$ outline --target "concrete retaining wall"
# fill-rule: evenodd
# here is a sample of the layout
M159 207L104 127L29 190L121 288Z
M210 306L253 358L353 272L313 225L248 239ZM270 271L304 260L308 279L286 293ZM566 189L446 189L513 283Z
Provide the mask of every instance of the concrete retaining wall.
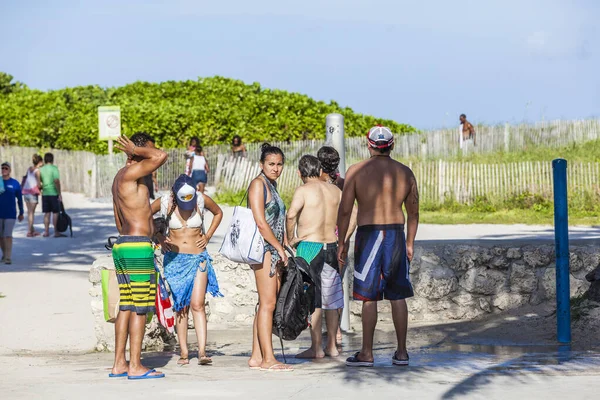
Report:
M525 246L505 245L461 245L443 244L417 246L410 273L416 296L407 301L411 320L428 321L473 319L487 314L496 313L526 305L555 304L555 255L553 245L529 245ZM251 325L257 300L253 273L247 265L233 263L216 254L213 262L225 298L213 298L207 295L207 309L208 319L211 324L230 325ZM96 260L90 271L92 310L95 316L98 350L111 349L114 344L114 326L104 321L102 307L100 269L113 268L112 257L106 256ZM600 246L571 246L571 296L582 295L589 286L584 276L600 264ZM154 320L147 331L145 343L148 347L159 348L166 342L173 342L173 337L165 333ZM351 302L351 320L353 327L358 328L360 323L361 303ZM391 320L389 302L381 302L379 306L379 320L384 321Z

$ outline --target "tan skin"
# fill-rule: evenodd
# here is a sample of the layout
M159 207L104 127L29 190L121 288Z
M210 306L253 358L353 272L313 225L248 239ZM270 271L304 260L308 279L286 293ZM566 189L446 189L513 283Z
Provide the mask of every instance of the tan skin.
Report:
M183 228L170 230L168 238L158 233L157 237L164 251L170 251L188 254L199 254L205 251L208 244L221 222L223 217L222 209L209 197L203 194L205 208L214 215L208 231L203 236L201 228L188 228L186 222L196 210L180 210L177 206L170 218L177 218L182 222ZM189 364L189 355L187 343L188 323L188 315L191 308L199 349L198 353L199 361L202 365L212 363L212 359L206 355L207 328L207 322L205 308L205 297L208 280L208 270L202 272L198 269L194 283L190 306L177 313L176 323L178 339L181 350L179 365ZM160 198L151 203L153 215L160 211ZM166 211L171 211L171 203Z
M474 142L472 143L476 146L476 135L475 130L472 124L463 116L460 116L460 121L462 125L462 130L463 140L468 140L472 137Z
M296 189L287 215L286 228L291 238L290 243L294 246L301 241L308 241L318 243L332 243L337 241L335 230L338 210L342 193L339 188L323 181L318 177L304 178L298 173L304 184ZM321 358L325 356L337 357L339 354L336 343L336 336L339 325L339 314L337 309L331 309L325 310L327 333L327 344L324 350L322 344L322 308L316 308L311 319L311 347L303 352L296 355L296 358L310 359Z
M245 145L239 141L236 140L232 145L231 148L232 153L236 153L241 151L243 153L243 157L245 157L247 152Z
M117 141L116 149L126 153L128 157L126 166L119 170L114 180L112 188L114 216L119 235L153 237L153 221L150 203L148 201L148 189L144 182L144 177L157 169L166 162L168 156L165 152L155 148L153 142L148 142L145 147L137 147L126 136L121 136ZM120 374L126 372L131 376L137 376L145 374L149 369L143 366L141 362L141 350L145 327L146 315L139 315L130 311L120 311L115 322L115 359L112 374ZM125 355L125 350L128 337L130 342L130 360L128 364ZM157 371L149 375L156 375L161 373Z
M270 278L271 260L271 253L266 251L263 264L252 265L255 275L259 301L258 310L254 320L252 354L248 362L249 368L276 369L292 370L291 366L278 362L275 358L272 345L272 323L276 302L276 297L281 278L279 272ZM264 189L265 183L263 178L259 176L251 182L248 195L251 210L260 233L265 240L274 247L281 257L281 266L286 265L288 259L283 246L277 239L266 220L264 204ZM264 161L260 165L263 172L268 179L274 182L278 179L282 172L284 163L281 155L273 154L266 156ZM271 192L267 188L267 204L272 198ZM287 237L284 237L284 244L287 244Z
M322 181L330 183L342 190L344 185L345 179L339 176L334 180L327 174L322 171L320 178ZM352 212L350 225L346 237L347 246L349 245L348 241L349 241L356 228L357 214L358 211L356 207L354 207ZM343 338L342 335L341 328L338 326L336 337L337 345L341 347L341 343ZM338 310L338 314L341 319L342 310ZM343 266L344 265L340 264L340 273L342 273Z
M352 210L355 200L358 202L358 226L378 224L405 224L405 218L402 206L406 206L407 214L407 225L406 247L408 260L412 262L414 251L414 242L418 226L419 214L419 198L416 180L412 171L404 165L391 159L389 153L383 154L369 146L371 158L353 166L348 170L338 217L339 237L345 237L349 227ZM358 356L361 361L373 361L373 336L377 320L377 301L372 301L363 302L363 340L362 349ZM406 339L408 312L405 300L395 300L390 302L392 307L392 315L398 340L397 355L400 359L407 359L406 344ZM338 260L341 264L346 260L348 249L345 242L340 241L338 245ZM390 152L394 149L392 144Z
M36 233L34 227L34 221L35 211L37 207L38 203L34 203L26 202L28 223L29 229L28 227L29 236L39 235L39 233ZM41 178L39 168L43 167L43 161L41 161L29 168L30 171L35 170L35 176L38 183L38 188L41 189L42 187L41 182Z

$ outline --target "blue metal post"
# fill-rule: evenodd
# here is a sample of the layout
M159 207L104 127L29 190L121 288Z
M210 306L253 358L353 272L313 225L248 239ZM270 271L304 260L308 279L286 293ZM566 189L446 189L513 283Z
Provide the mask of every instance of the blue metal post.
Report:
M559 343L571 343L570 293L569 243L568 238L568 212L567 189L567 161L563 159L556 159L552 161L553 171L554 193L555 248L556 252L556 290L557 312L557 338Z

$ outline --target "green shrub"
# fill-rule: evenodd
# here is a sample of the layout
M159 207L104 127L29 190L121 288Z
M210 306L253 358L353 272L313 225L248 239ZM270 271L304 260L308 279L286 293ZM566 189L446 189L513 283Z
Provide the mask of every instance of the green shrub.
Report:
M183 146L193 136L198 136L203 145L229 143L234 135L238 134L247 142L280 141L323 138L325 134L325 115L336 112L345 116L345 132L350 136L360 136L376 123L384 124L397 134L417 132L413 127L393 121L355 113L349 108L340 106L335 102L325 103L301 94L262 88L257 82L249 85L241 81L221 77L203 78L193 81L171 81L159 83L136 82L117 88L104 88L97 86L83 86L47 91L32 90L18 83L11 83L12 76L0 72L0 144L39 147L45 146L71 150L87 150L99 153L107 153L107 143L98 141L98 106L113 105L121 106L122 132L128 136L140 130L154 135L159 146L169 148Z

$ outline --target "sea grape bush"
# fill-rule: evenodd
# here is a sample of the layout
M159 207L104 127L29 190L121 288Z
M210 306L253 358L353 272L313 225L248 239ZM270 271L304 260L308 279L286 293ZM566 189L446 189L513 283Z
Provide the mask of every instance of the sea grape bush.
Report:
M97 140L98 130L97 106L119 105L121 109L123 133L130 135L137 131L146 131L154 135L159 146L166 148L180 147L186 144L190 137L198 135L203 145L228 143L238 133L246 142L281 141L320 138L324 136L325 115L336 111L344 115L346 133L351 136L364 135L371 126L379 123L388 126L398 135L417 132L412 126L356 113L349 108L340 106L335 102L325 103L301 94L263 88L257 83L250 84L218 76L185 81L169 81L160 83L136 82L117 88L104 88L92 85L45 91L34 90L16 81L8 74L0 72L0 144L75 150L86 150L101 154L107 152L107 144Z

